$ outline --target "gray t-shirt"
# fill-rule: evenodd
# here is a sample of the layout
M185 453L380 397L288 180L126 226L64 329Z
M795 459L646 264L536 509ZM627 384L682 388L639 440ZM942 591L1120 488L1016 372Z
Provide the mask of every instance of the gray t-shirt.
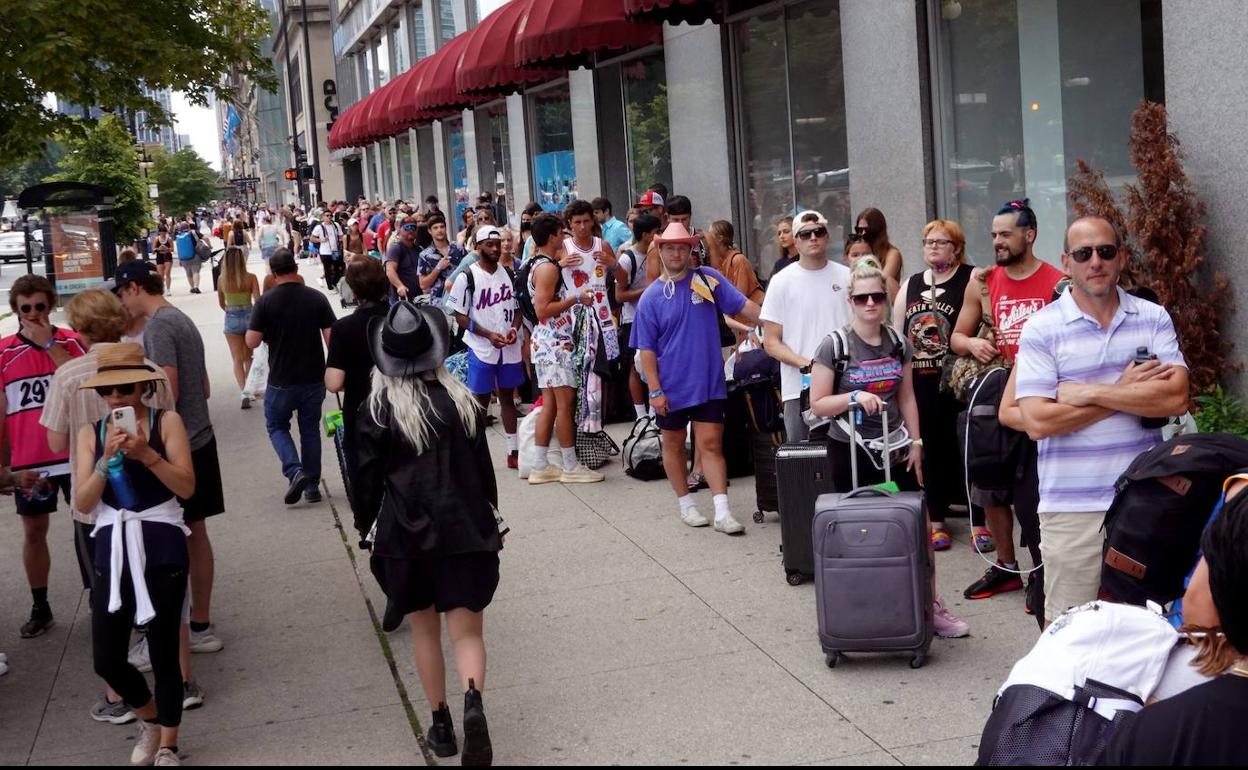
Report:
M175 409L185 424L192 450L200 449L209 443L213 437L206 390L206 362L204 345L198 329L188 316L174 307L162 307L149 319L144 332L144 345L147 357L162 367L174 367L177 371L178 395Z
M880 345L868 345L848 325L844 330L847 343L847 360L843 363L844 373L838 375L835 393L842 394L858 391L870 391L886 403L890 431L895 431L902 426L898 395L907 363L912 353L908 342L900 338L894 338L886 327L881 328ZM819 346L814 358L818 362L836 371L837 367L834 338L830 334ZM880 438L883 432L882 419L878 414L864 417L857 430L865 438ZM848 442L848 435L834 422L829 428L829 437L842 442Z

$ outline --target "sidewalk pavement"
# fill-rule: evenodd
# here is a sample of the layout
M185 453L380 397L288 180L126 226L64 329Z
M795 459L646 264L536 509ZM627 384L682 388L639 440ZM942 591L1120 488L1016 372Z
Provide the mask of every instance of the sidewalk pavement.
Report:
M969 546L967 527L955 519L956 547L937 556L937 584L952 610L972 624L971 638L935 641L926 666L911 671L906 656L856 655L831 671L816 641L813 585L788 586L779 560L779 522L747 523L754 508L752 479L734 479L729 499L748 532L736 538L680 524L667 483L634 481L612 463L605 484L529 487L506 469L501 429L495 425L490 436L503 512L512 530L502 554L502 583L485 617L489 662L485 701L498 764L970 764L997 687L1037 637L1036 625L1022 610L1022 592L978 602L963 601L960 592L986 568ZM185 715L180 746L191 764L408 764L429 761L421 743L430 710L413 668L407 624L389 636L377 630L384 599L357 548L331 444L324 442L326 502L285 507L281 500L285 485L264 429L262 408L240 411L214 294L188 295L179 270L173 302L196 320L205 339L213 378L212 414L220 448L228 511L209 522L218 564L212 621L226 645L221 653L193 656L194 673L208 692L205 706ZM17 638L30 604L20 558L21 526L11 512L0 519L0 646L13 670L0 680L0 764L111 764L125 761L135 730L92 722L86 714L101 686L91 670L89 617L73 560L69 519L62 513L53 517L51 601L59 623L34 641ZM459 730L463 698L448 646L448 698ZM309 263L301 269L313 287L321 268ZM628 425L609 429L621 441Z

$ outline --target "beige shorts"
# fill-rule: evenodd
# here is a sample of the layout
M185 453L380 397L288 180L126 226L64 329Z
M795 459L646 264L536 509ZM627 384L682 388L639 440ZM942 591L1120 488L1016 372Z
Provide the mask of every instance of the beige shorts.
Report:
M1075 512L1071 513L1040 513L1041 549L1044 564L1045 618L1051 622L1067 609L1096 599L1099 591L1103 550L1104 534L1101 530L1104 520L1104 513Z

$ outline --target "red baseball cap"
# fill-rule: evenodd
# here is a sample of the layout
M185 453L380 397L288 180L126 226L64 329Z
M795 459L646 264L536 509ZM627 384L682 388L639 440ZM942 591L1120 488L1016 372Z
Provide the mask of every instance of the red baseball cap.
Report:
M640 207L644 207L665 206L664 198L656 192L652 191L648 191L642 195L637 204Z

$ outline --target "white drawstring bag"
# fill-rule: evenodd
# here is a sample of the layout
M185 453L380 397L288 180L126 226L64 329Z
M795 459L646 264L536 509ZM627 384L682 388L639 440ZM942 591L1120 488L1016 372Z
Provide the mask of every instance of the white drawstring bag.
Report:
M535 439L535 429L537 418L543 408L539 405L534 407L520 422L518 429L518 473L520 479L527 479L530 473ZM562 467L562 455L560 445L557 438L552 431L551 443L547 453L549 464L558 467Z

